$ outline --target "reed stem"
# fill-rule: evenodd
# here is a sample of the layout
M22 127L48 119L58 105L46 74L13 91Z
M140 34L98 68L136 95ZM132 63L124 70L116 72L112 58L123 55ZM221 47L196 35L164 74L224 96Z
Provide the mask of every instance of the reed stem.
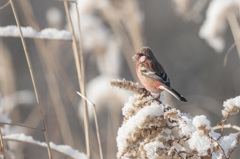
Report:
M13 0L10 0L11 7L14 15L15 20L19 29L21 40L25 54L29 70L32 81L33 87L34 87L34 91L36 96L36 99L37 101L40 114L43 126L45 138L47 145L48 149L48 153L49 159L52 159L52 156L49 141L47 133L47 130L45 121L43 113L43 111L39 98L38 90L36 84L34 74L32 68L32 66L30 60L28 51L26 45L25 40L23 36L19 21L18 14L17 16L16 10L14 5Z

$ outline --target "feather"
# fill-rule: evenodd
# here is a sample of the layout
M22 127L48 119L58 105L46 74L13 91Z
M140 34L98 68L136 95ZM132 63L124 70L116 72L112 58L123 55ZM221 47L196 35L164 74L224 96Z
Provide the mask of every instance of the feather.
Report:
M172 88L167 86L162 85L162 86L159 87L160 89L165 90L168 92L180 101L182 101L187 102L186 98L182 95Z

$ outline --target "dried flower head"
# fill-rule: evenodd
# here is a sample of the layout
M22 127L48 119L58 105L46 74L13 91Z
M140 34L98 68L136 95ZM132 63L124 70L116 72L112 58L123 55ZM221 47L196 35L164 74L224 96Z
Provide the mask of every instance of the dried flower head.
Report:
M237 96L237 97L229 99L225 101L224 102L223 104L224 110L222 110L222 114L226 119L230 117L230 115L238 113L240 109L240 96Z
M239 142L239 133L231 134L227 136L222 136L221 134L214 132L210 125L210 121L204 115L193 117L189 115L182 113L178 110L165 105L160 101L150 95L145 97L145 92L138 93L139 86L134 83L123 80L124 81L115 81L110 84L130 91L137 92L134 96L130 97L128 102L127 102L122 110L123 111L124 121L118 131L117 142L118 150L117 157L122 159L131 158L162 159L160 158L229 158Z
M137 83L131 82L132 81L127 81L124 79L122 80L112 80L110 83L111 86L118 87L122 89L123 89L133 92L137 94L140 94L147 93L147 92L144 88L140 87L141 86Z

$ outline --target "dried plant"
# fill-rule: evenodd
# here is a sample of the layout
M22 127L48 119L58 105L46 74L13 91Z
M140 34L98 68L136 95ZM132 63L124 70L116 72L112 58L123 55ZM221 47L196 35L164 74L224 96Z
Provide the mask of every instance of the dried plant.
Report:
M11 58L9 50L5 47L1 39L0 41L0 89L1 95L9 95L15 91L15 82L14 71L12 62L12 58Z
M231 115L238 113L240 109L240 96L230 99L226 100L223 104L224 110L222 110L222 114L225 119L224 120L224 121L228 119Z
M239 9L239 5L237 1L233 0L227 0L229 1L221 0L211 0L210 3L209 2L209 0L199 0L192 2L194 1L184 0L173 0L177 13L187 20L191 20L199 22L201 22L203 18L202 13L206 7L207 5L206 17L201 27L199 32L199 36L207 42L209 46L213 48L215 52L220 53L224 50L225 46L224 34L228 26L227 25L228 21L228 17L234 15L234 16L239 14L238 9ZM237 35L237 33L235 29L234 31L232 27L231 27L232 33ZM209 4L207 7L208 2ZM236 39L235 42L237 41Z
M120 81L111 81L111 85L133 92L134 94L123 107L122 112L124 119L122 126L118 130L117 142L118 148L117 158L147 158L151 159L168 158L229 158L237 146L240 140L240 132L231 134L224 136L221 134L214 131L210 124L210 121L203 115L193 117L184 113L177 109L171 107L157 99L145 91L139 92L135 90L142 90L135 83L124 80ZM240 105L238 96L236 98L228 100L224 103L224 107L225 107L223 115L229 117L230 114L238 112Z
M79 1L78 4L79 11L81 15L81 19L82 25L81 24L83 47L85 53L93 53L96 59L97 67L100 75L91 81L87 83L87 91L87 95L91 101L99 101L100 98L106 101L98 105L97 111L103 108L103 106L108 101L112 99L111 91L108 95L109 96L105 96L105 93L101 94L96 91L92 91L88 88L93 88L94 82L100 79L105 79L100 81L99 85L107 85L110 81L106 79L118 78L121 76L121 70L123 67L123 61L121 55L122 52L132 73L135 71L134 67L134 63L130 60L133 54L137 49L143 45L142 28L142 23L141 12L138 6L137 1L133 0L134 1L122 0L121 2L109 1L102 0L97 2L92 0L88 1ZM77 21L79 18L76 13L76 7L73 3L71 6L71 16L73 20L73 25L75 29L75 34L78 35L78 27ZM122 98L122 97L115 93L115 98ZM82 110L80 106L80 112ZM80 113L79 116L83 116ZM124 17L128 16L128 18Z
M19 29L21 40L24 50L27 62L29 69L29 71L31 76L32 82L38 105L39 111L41 117L42 123L44 130L45 139L47 144L48 151L48 155L50 159L52 158L52 155L49 143L49 139L46 124L45 119L43 114L42 105L40 103L39 95L38 90L36 84L35 77L33 73L32 66L30 60L29 55L25 41L24 37L23 36L20 24L18 17L18 14L16 12L15 6L13 1L11 0L10 1L11 7L13 12L16 23Z
M45 29L39 32L31 27L24 27L20 26L20 23L18 18L18 14L15 8L14 2L10 0L8 4L7 2L3 7L7 6L9 4L11 5L15 20L16 20L17 26L9 26L0 28L0 36L7 37L21 37L22 45L24 49L29 69L33 84L34 89L36 96L43 125L43 132L45 136L46 140L46 144L48 149L48 154L49 158L52 158L51 150L47 133L47 129L43 113L42 105L40 103L40 99L32 67L29 56L29 53L25 41L25 37L31 38L35 40L39 38L48 39L56 38L56 35L58 40L62 40L66 39L72 41L72 37L68 31L60 31L60 32L56 29ZM63 107L63 102L60 96L60 91L57 85L56 77L52 74L51 70L56 68L50 61L54 57L50 56L50 58L44 54L40 54L40 60L43 64L43 68L48 77L47 78L47 83L49 87L51 97L57 112L57 116L63 137L65 143L68 142L72 145L74 145L71 132L69 126L67 119L66 112ZM26 2L19 2L20 6L24 6L23 12L26 17L26 21L32 26L38 30L40 29L33 13L30 2L24 1ZM10 123L6 115L6 117L1 114L1 125L22 126L20 127L30 128L27 126L23 126L20 124L16 124ZM37 45L37 49L45 53L48 52L46 47L44 41L35 41ZM84 94L86 94L82 91L85 87L84 80L81 84L81 90ZM84 77L83 69L78 74L82 73L80 76L82 80ZM6 107L1 106L1 112ZM12 106L9 103L8 106ZM6 136L7 133L3 134ZM3 104L6 105L6 102ZM70 11L65 11L68 12ZM78 47L73 47L76 48ZM81 64L82 65L85 63Z
M96 1L91 0L87 1L78 1L77 5L81 16L82 47L84 51L96 64L96 70L98 74L92 79L86 82L87 98L97 105L96 109L98 113L103 113L107 110L107 116L102 117L104 120L109 117L112 119L107 121L110 123L103 125L107 128L107 124L120 123L120 116L111 114L119 114L122 104L126 101L128 94L120 92L115 93L109 85L109 81L114 78L118 78L122 76L123 69L128 66L124 66L124 61L121 57L125 57L125 59L131 72L135 72L134 64L131 59L136 50L143 45L143 37L142 33L143 19L142 12L139 6L139 2L135 0L108 1L102 0ZM74 3L71 6L71 16L76 36L79 33L77 28L79 28L77 21L79 18L76 13L77 9ZM110 145L115 144L115 140L110 140L107 136L104 140L108 140L107 149L107 153L109 157L115 155L116 148ZM118 125L114 124L115 125L108 129L110 134L114 137L116 133ZM79 117L83 118L83 107L81 102L79 105ZM89 118L91 122L94 118L92 107L89 107ZM112 102L117 103L112 107ZM132 73L133 78L136 73Z

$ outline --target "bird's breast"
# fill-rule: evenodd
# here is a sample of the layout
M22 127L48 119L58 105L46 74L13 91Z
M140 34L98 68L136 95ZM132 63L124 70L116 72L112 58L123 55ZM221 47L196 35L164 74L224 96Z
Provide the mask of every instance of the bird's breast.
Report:
M159 92L163 91L158 88L161 84L160 82L152 79L142 74L140 69L137 68L137 75L141 83L144 87L144 88L150 92L155 93L161 93Z

